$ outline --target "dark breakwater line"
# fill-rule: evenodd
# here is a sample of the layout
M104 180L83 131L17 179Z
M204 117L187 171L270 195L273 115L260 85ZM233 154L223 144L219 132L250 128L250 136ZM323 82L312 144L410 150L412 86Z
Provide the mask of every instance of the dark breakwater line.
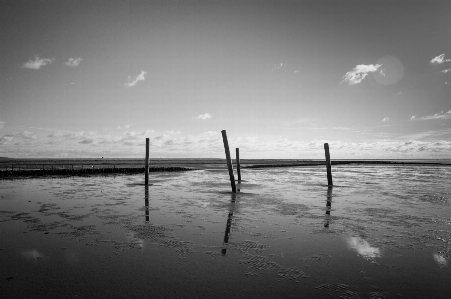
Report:
M0 177L6 177L37 176L67 175L74 176L80 176L92 174L108 174L112 173L123 174L129 174L144 173L145 169L144 167L126 168L122 168L110 167L108 168L93 168L75 169L67 168L61 169L57 168L51 169L38 169L26 170L22 169L12 170L4 170L0 171ZM150 167L148 172L172 172L191 171L198 170L200 169L181 167Z
M331 161L331 165L343 165L356 164L367 165L371 164L386 165L434 165L447 166L451 166L450 164L426 162L414 162L392 161L359 161ZM241 169L264 168L289 167L316 166L324 165L327 163L324 161L319 161L317 162L288 164L259 164L255 165L241 166Z

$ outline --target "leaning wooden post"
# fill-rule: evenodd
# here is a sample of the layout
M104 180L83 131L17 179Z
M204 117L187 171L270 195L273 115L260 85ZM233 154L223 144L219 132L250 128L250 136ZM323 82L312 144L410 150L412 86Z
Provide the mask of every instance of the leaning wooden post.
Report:
M149 138L146 138L146 151L145 168L145 185L148 185L149 169Z
M233 193L236 193L236 188L234 176L233 171L232 163L230 155L229 147L226 132L226 130L222 130L221 132L222 134L225 151L227 163L229 174L232 190Z
M328 182L328 186L333 186L331 170L331 164L329 151L329 147L328 143L325 143L324 145L326 161L327 175Z
M240 148L236 148L236 161L237 167L238 181L241 182L240 164L239 149Z

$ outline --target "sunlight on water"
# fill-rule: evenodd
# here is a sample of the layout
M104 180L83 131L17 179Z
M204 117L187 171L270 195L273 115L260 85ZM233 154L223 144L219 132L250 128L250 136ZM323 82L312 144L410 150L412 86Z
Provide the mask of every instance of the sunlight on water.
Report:
M143 175L99 176L63 178L49 178L3 181L0 190L0 260L2 264L1 290L11 298L34 294L51 297L64 297L67 292L80 297L142 296L193 297L222 297L297 298L300 291L308 297L343 296L347 298L389 298L399 296L420 298L439 290L444 299L451 294L449 286L451 250L450 214L451 194L449 166L351 166L333 166L334 188L328 188L324 167L309 167L242 170L243 181L238 185L241 193L231 194L227 170L180 173L152 173L149 186L143 186Z

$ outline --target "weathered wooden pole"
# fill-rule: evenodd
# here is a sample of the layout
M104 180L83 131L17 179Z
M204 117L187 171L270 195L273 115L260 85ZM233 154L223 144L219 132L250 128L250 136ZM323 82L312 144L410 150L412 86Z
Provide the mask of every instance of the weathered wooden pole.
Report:
M331 164L329 151L329 147L328 143L325 143L324 145L326 161L327 174L328 186L333 186L331 170Z
M239 149L240 148L236 148L236 161L237 167L238 181L241 182L240 164Z
M149 171L149 138L146 138L146 150L145 167L145 185L148 185Z
M234 193L236 193L236 188L234 176L232 163L230 154L228 142L226 132L226 130L222 130L221 132L222 134L225 151L228 169L230 180L233 194Z

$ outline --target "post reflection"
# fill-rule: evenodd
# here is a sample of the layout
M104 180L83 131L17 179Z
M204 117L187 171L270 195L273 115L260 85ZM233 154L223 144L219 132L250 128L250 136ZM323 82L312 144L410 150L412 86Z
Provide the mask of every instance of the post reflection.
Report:
M224 247L221 251L222 255L225 255L227 251L227 247L230 235L231 228L233 215L235 209L236 195L237 194L232 194L231 197L231 205L227 219L226 228L225 230L223 243Z
M330 186L328 188L326 200L326 210L324 227L328 228L329 227L330 219L331 208L332 198L332 192L333 188L334 187Z
M145 191L144 195L145 203L145 221L149 222L149 186L147 185L145 185Z

